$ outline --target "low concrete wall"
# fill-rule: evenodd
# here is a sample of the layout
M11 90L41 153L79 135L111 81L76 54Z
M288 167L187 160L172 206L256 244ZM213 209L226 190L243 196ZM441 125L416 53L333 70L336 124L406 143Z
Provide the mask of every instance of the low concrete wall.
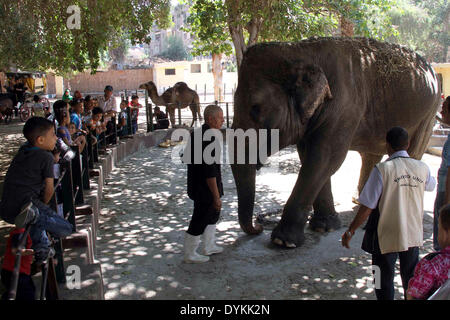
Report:
M66 266L71 265L79 265L82 276L82 285L80 290L71 290L65 285L61 285L60 290L60 298L71 300L99 300L104 299L103 281L100 263L95 259L96 253L96 243L99 227L99 217L101 210L101 202L103 195L103 186L106 179L114 168L122 161L133 154L140 151L151 147L156 146L166 139L170 138L173 129L159 130L148 133L139 133L128 139L124 139L114 146L107 149L106 154L99 156L99 162L95 166L95 170L99 172L98 177L90 178L90 190L85 190L85 204L91 205L93 212L93 216L82 217L83 222L77 225L77 232L88 234L91 243L88 248L70 249L64 254Z

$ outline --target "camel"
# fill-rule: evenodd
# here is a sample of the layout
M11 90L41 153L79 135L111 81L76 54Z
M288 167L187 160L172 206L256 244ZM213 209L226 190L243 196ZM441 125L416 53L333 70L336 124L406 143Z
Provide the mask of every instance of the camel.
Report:
M200 110L200 106L198 94L193 90L188 87L186 83L182 82L177 82L173 87L169 88L159 97L155 84L151 81L140 85L138 89L145 89L147 90L152 101L154 103L158 106L165 106L169 116L172 127L175 125L175 111L179 104L181 109L186 108L188 105L193 115L193 120L190 126L192 127L197 120L197 114L200 120L202 120Z

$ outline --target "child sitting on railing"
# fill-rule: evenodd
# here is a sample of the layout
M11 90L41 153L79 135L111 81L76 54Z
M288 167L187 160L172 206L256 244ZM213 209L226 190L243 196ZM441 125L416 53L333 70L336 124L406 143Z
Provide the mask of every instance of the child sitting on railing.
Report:
M32 243L29 233L23 250L22 248L22 255L19 272L19 277L16 292L15 300L35 300L35 286L31 276L31 267L34 251L31 249ZM21 236L25 230L23 229L14 228L10 233L7 243L1 273L1 283L5 286L6 290L2 296L2 300L8 300L8 295L11 289L11 283L13 272L15 265L15 255Z
M85 137L81 135L77 136L73 140L69 129L70 123L70 119L66 111L61 111L56 114L56 119L58 122L59 126L57 130L57 137L61 138L64 142L65 144L70 145L77 145L79 148L80 153L82 152L85 146L86 142L86 141Z
M85 122L85 125L87 129L91 131L95 138L98 139L98 136L102 133L106 131L106 126L101 120L104 114L102 108L98 107L94 107L92 111L92 117Z
M118 116L117 133L120 138L129 134L128 129L128 115L127 110L128 104L126 100L122 100L121 104L120 102L120 107L121 111L120 111Z
M8 223L15 224L17 228L24 228L28 223L32 224L30 231L30 235L37 265L46 261L50 252L50 242L45 231L51 232L57 238L69 236L72 232L72 225L67 221L56 214L48 205L54 193L54 174L53 170L54 158L52 152L55 148L57 139L52 122L42 117L32 117L24 124L23 131L27 143L20 148L17 154L13 159L9 167L5 178L2 199L0 203L0 217Z
M140 103L139 105L139 98L137 95L133 95L131 99L130 105L131 111L132 132L133 136L135 134L138 128L138 121L139 109L143 107Z

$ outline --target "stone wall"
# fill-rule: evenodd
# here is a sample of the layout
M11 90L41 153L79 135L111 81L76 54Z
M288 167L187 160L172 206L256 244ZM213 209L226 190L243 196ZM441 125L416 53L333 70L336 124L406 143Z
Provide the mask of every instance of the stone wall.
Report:
M153 81L153 69L148 69L113 70L105 71L99 71L95 74L90 74L89 72L81 73L70 79L66 79L65 84L70 86L72 94L75 90L79 90L82 93L99 93L103 92L106 85L112 85L115 92L126 90L134 90L138 89L139 85L149 81Z

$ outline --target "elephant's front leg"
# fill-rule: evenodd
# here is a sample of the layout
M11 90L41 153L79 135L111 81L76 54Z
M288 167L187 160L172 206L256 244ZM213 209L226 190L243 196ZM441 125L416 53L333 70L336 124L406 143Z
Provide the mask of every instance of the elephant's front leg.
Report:
M294 188L283 210L282 218L277 226L272 232L271 238L274 243L288 247L294 247L299 246L305 241L304 232L304 227L306 223L313 204L321 211L325 217L329 215L330 219L316 219L316 221L324 220L326 224L320 223L327 229L331 229L340 225L339 219L334 214L334 208L331 209L333 202L331 195L331 190L330 177L340 166L345 158L347 151L347 146L328 143L325 142L319 143L314 143L307 151L302 159L302 166ZM319 194L320 194L319 200L315 201ZM328 186L324 187L328 182Z

